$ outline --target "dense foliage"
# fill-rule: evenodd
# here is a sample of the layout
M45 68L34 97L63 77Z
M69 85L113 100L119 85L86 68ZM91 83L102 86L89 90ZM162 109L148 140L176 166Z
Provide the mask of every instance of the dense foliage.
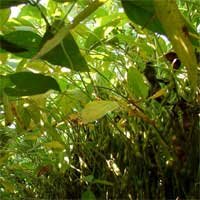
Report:
M199 155L200 145L200 128L199 63L199 55L200 3L196 0L165 1L155 0L112 0L0 0L0 163L0 199L7 199L168 199L200 199L200 159Z

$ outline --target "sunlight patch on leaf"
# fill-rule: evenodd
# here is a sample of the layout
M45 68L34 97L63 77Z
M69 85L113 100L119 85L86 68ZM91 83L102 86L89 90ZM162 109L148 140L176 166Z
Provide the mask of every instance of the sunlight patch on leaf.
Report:
M63 146L60 142L56 141L52 141L52 142L45 143L44 146L47 148L54 149L57 150L55 149L59 150L57 149L63 150L65 148L64 145Z
M118 108L119 106L117 102L113 101L106 101L103 100L99 101L95 101L88 103L85 107L81 112L81 116L83 123L87 123L92 122L99 119L104 116L109 112L111 112Z

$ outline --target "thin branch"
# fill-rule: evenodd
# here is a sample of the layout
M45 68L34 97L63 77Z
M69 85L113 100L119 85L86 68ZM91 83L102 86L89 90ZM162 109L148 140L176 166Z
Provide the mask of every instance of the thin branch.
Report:
M59 44L65 37L69 32L72 28L73 29L90 15L98 8L104 4L107 0L96 0L92 3L85 9L74 18L73 23L69 24L70 25L65 26L59 30L59 32L51 39L46 42L41 49L33 58L33 59L37 59L41 57L47 53Z

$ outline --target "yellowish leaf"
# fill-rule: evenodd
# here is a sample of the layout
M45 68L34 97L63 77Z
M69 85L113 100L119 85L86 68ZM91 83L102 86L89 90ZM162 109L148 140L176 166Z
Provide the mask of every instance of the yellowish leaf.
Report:
M176 0L154 0L154 5L156 13L156 14L162 25L167 35L173 46L173 47L182 63L186 66L188 75L188 78L190 82L192 93L194 94L196 90L197 86L197 67L198 65L195 53L195 49L192 44L190 39L186 21L185 20L180 12L176 3Z
M14 185L11 183L7 181L2 178L0 180L0 184L4 187L6 191L10 193L14 193L15 189Z
M107 101L101 100L99 101L95 101L88 103L85 107L81 112L81 116L83 123L87 123L92 122L99 119L105 115L109 112L111 112L119 107L118 103L114 101Z
M43 145L47 148L54 149L61 149L61 150L65 148L64 145L63 145L57 141L53 141L51 142L46 143Z
M155 99L166 94L166 88L163 88L159 90L154 94L149 98L151 99Z

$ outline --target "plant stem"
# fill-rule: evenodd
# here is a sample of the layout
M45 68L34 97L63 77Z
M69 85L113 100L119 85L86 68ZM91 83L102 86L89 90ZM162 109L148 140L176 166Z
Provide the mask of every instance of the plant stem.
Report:
M33 59L37 59L41 57L47 53L59 44L65 37L69 32L72 28L73 29L90 15L98 8L106 2L108 0L96 0L92 3L85 9L75 17L72 23L66 26L65 26L58 31L54 37L46 42L40 50L33 58Z

